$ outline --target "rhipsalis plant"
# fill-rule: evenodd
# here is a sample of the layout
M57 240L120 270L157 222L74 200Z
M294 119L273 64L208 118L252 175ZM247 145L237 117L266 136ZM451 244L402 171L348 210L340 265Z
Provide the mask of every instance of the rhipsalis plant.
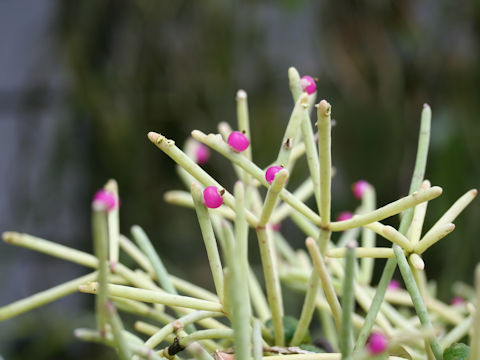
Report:
M455 229L453 221L476 196L478 190L470 190L453 204L429 230L423 230L423 223L429 202L442 194L442 187L432 185L424 177L430 136L431 110L427 104L422 110L417 155L409 192L398 200L377 208L374 186L363 180L354 183L353 194L361 203L354 212L344 212L334 222L331 212L331 185L334 178L331 157L332 106L324 99L314 106L317 94L315 81L309 76L300 77L296 69L290 68L288 73L294 106L277 155L268 166L258 166L253 160L246 91L237 92L237 123L232 128L226 123L219 124L219 134L207 134L195 129L183 151L171 140L157 132L149 132L148 137L153 144L178 164L179 175L187 187L185 191L171 191L165 194L166 202L194 209L209 260L215 294L169 273L144 231L137 225L130 230L133 241L119 232L119 196L116 182L111 180L92 199L93 255L26 234L5 231L2 238L8 243L25 247L73 262L91 269L92 273L0 308L0 320L5 320L77 291L96 295L97 326L93 329L76 329L75 336L82 340L102 343L115 348L122 359L199 358L236 359L307 360L388 358L393 359L480 359L480 265L475 271L474 289L466 289L450 306L438 300L429 286L422 254ZM209 175L202 167L208 160L210 151L215 151L230 160L239 179L231 190ZM305 235L305 249L293 249L288 238L283 237L279 226L288 216ZM290 287L306 294L300 314L284 307L282 287ZM306 156L309 172L298 189L289 189L289 179L297 160ZM124 328L118 311L137 315L139 319L132 330ZM371 282L375 261L383 262L387 259L379 283ZM262 273L254 273L248 254L259 251ZM136 268L129 268L118 261L120 250L136 261ZM313 337L309 328L315 313L319 316L322 331ZM381 221L393 216L401 216L399 229L386 225ZM377 234L391 242L392 247L376 247ZM391 278L398 265L405 286ZM312 195L316 206L312 208L305 203Z

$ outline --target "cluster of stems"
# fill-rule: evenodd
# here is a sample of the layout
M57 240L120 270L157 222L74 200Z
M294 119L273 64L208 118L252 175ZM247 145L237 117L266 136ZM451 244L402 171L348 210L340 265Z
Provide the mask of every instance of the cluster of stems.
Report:
M332 171L331 148L332 106L324 99L314 106L317 94L303 92L297 69L290 68L288 73L294 106L273 165L282 167L270 184L265 178L265 169L253 163L251 147L239 153L229 146L227 139L232 130L227 123L219 123L219 134L206 134L198 130L191 131L192 138L229 159L239 179L230 192L202 168L188 150L183 151L171 140L156 132L147 134L150 141L178 164L179 175L188 189L168 192L165 196L167 202L191 208L196 212L210 267L214 293L171 275L144 231L138 225L131 228L132 241L120 232L118 206L110 210L94 202L92 208L94 255L26 234L5 231L2 238L8 243L28 248L90 268L91 273L0 308L0 320L8 319L77 291L96 295L96 329L77 329L74 336L85 341L99 342L115 348L120 359L174 359L186 356L201 359L223 358L233 353L238 360L270 358L299 360L364 359L371 357L367 343L372 332L381 332L389 341L382 355L394 359L442 359L444 349L468 336L471 346L471 359L480 360L480 311L475 310L480 302L480 267L476 271L475 290L465 295L465 306L449 306L436 298L434 289L429 286L422 254L454 229L453 221L476 195L477 190L470 190L451 206L427 232L422 230L428 203L443 193L441 188L424 179L430 135L431 111L427 104L422 111L417 154L409 194L389 204L377 208L374 187L368 186L362 196L360 205L350 220L332 221L331 205ZM278 229L278 225L289 217L305 235L305 249L294 249ZM251 141L247 95L242 89L237 94L237 128ZM282 286L305 293L302 311L297 314L284 307ZM309 172L304 182L291 191L286 188L297 159L306 157ZM202 192L209 185L222 190L223 205L212 210L205 205ZM316 312L321 325L321 339L314 352L309 332ZM118 311L134 314L140 318L131 330L125 330ZM388 286L398 265L406 289L389 290ZM249 257L255 251L260 252L261 272L255 272ZM396 215L402 216L398 229L382 224L383 220ZM373 269L385 263L379 283L372 283ZM119 262L119 253L127 255L136 264L132 269ZM112 179L104 187L118 199L118 186ZM392 247L376 247L376 234L391 242ZM313 196L316 209L309 208L305 202ZM292 328L287 319L292 317L299 319ZM314 108L316 112L315 132L311 119ZM267 190L263 200L261 187Z

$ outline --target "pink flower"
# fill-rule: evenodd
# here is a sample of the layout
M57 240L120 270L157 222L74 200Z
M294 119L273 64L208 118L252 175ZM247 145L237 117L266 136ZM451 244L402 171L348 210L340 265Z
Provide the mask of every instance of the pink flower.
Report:
M336 219L336 221L344 221L349 219L353 217L353 213L348 211L344 211L344 212L339 213Z
M233 131L229 136L227 140L228 145L235 151L237 152L241 152L247 149L250 143L250 142L243 132L237 131Z
M312 77L307 75L308 76L303 76L300 81L300 84L303 90L303 91L308 92L306 93L310 95L314 93L315 93L317 87L315 81Z
M451 305L455 306L462 305L465 303L465 299L464 298L459 296L455 296L451 301Z
M381 333L375 332L370 335L370 336L367 343L367 349L371 355L377 355L382 353L386 350L388 345L388 341L386 337Z
M361 199L366 190L371 186L367 181L363 180L358 180L360 181L355 182L352 186L353 195L358 199Z
M402 287L399 281L392 279L389 284L387 288L388 290L395 291L401 289Z
M204 203L208 208L217 208L221 206L223 202L223 200L222 196L224 192L223 190L219 192L216 186L209 186L203 191L203 195Z
M110 211L114 209L114 208L118 206L118 203L114 193L111 192L104 189L100 189L94 194L92 205L98 210L104 210Z
M276 174L284 168L280 166L272 166L268 168L265 173L265 177L266 181L270 184L274 181Z
M208 147L205 145L201 143L198 143L196 148L195 151L195 159L198 164L202 165L206 163L207 163L208 160L210 156L210 152Z

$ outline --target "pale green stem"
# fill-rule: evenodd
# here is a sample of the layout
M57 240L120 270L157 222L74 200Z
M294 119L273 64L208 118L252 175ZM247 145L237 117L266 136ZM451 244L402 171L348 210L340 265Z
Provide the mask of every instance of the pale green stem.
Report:
M225 122L220 122L218 125L218 130L224 141L227 142L229 136L233 130L229 124ZM248 173L243 170L242 168L237 165L232 163L233 168L238 179L243 179L245 175L246 177ZM251 147L250 145L249 148Z
M466 193L455 202L444 214L432 227L424 236L425 239L431 232L435 232L440 226L453 222L456 218L470 203L476 196L478 192L477 189L472 189Z
M334 349L338 349L338 336L335 324L333 318L329 312L319 308L319 315L323 333L326 339L327 339ZM329 310L328 304L326 304L326 305ZM318 306L318 300L317 302L317 308Z
M5 242L14 245L23 247L43 253L91 268L97 268L98 264L98 259L94 256L90 254L62 245L46 240L26 234L23 234L15 232L4 232L2 235Z
M417 314L423 326L429 331L433 331L433 327L428 314L426 307L409 266L408 262L402 249L395 244L393 247L400 270L406 286L409 292ZM432 338L429 342L432 350L437 360L443 360L443 355L442 350L436 338Z
M318 148L320 168L320 194L321 202L319 211L321 216L320 226L324 228L328 227L330 225L331 187L331 106L327 101L323 100L317 105L317 125L319 137L318 142ZM326 250L325 244L320 244L322 251Z
M366 257L361 260L360 265L360 275L359 273L360 282L364 284L370 284L372 277L374 266L374 259ZM376 206L376 194L374 189L372 186L368 186L367 191L365 191L362 197L362 211L369 212L375 210ZM365 248L373 248L376 244L375 233L369 229L364 227L362 230L361 245ZM357 248L355 252L356 256L360 248Z
M271 316L270 308L269 307L263 291L252 269L249 267L248 274L248 279L249 291L253 308L254 308L258 318L263 322L267 321Z
M310 198L310 197L314 192L314 188L312 180L309 176L292 194L299 200L303 202ZM282 203L276 210L272 216L272 223L276 224L287 218L292 211L292 207L287 203Z
M449 234L455 229L455 225L452 223L445 223L447 224L442 224L436 227L427 233L417 244L414 249L416 253L421 254L427 250L430 247L443 238Z
M97 327L102 334L106 334L106 328L109 316L108 317L106 306L108 299L107 279L109 274L108 257L108 231L107 214L104 207L95 202L92 205L92 223L94 247L95 254L99 260L98 267L98 275L97 279L98 283L98 295L95 300L97 323Z
M394 228L388 225L383 227L383 233L387 239L398 245L403 249L408 252L410 252L414 249L410 241L403 235Z
M123 334L124 328L121 320L112 302L109 301L105 304L107 312L109 316L109 321L114 337L115 349L116 347L120 360L130 360L132 356L132 353L128 344Z
M303 118L307 114L308 104L308 96L306 93L302 93L296 102L283 137L279 152L277 157L276 164L285 167L289 165L288 163L295 139L297 136L298 131Z
M259 227L257 230L257 235L265 281L269 306L272 314L272 318L275 340L275 344L278 346L284 346L283 306L282 293L275 260L275 251L272 238L266 228Z
M104 189L114 195L115 201L116 206L107 213L108 229L108 244L109 262L117 262L119 258L119 237L120 233L119 216L119 200L118 183L113 179L111 179L105 184Z
M210 329L206 330L200 330L179 339L179 344L185 347L196 341L208 339L219 339L217 338L232 339L234 336L234 331L230 329ZM237 348L235 354L237 359Z
M466 336L471 328L472 322L472 318L473 317L469 316L459 324L448 332L444 337L440 339L440 345L442 349L446 349L454 343L459 342L462 338Z
M209 301L196 299L189 297L162 293L155 291L119 285L114 285L110 284L108 287L108 291L110 295L151 303L157 303L169 306L192 308L192 309L214 311L222 312L223 309L221 304ZM78 287L79 291L87 293L98 294L98 283L87 283Z
M154 248L150 240L146 234L140 226L136 225L131 227L131 232L137 244L144 254L146 255L154 269L158 282L165 291L171 294L177 294L176 290L172 284L169 278L168 272L158 254Z
M146 256L138 248L135 244L124 235L120 235L119 240L120 248L127 254L143 269L149 274L149 276L153 278L155 276L155 272L153 267Z
M110 298L114 301L117 308L122 311L142 316L149 317L158 321L163 324L165 324L175 320L173 317L161 311L159 311L141 302L114 296Z
M227 144L219 137L213 134L207 135L195 129L192 133L192 137L207 145L227 158L234 163L238 165L253 176L256 179L264 186L268 188L269 186L265 178L264 171L259 168L245 157L231 150ZM297 211L303 214L312 221L318 224L320 221L320 217L311 209L298 199L295 196L285 189L280 192L280 198L286 202ZM247 215L247 220L251 223L248 217L248 212Z
M223 302L224 294L224 283L222 266L216 240L207 208L203 203L203 197L201 188L197 183L193 183L191 189L197 215L209 262L210 268L214 282L215 288L218 296Z
M291 66L288 70L288 74L290 90L294 101L296 103L301 94L302 94L303 90L300 83L300 76L296 68L292 67Z
M260 320L256 319L254 319L253 324L252 341L253 359L256 360L261 360L263 355L262 334L262 324Z
M293 265L295 264L295 256L296 256L295 252L287 241L279 231L274 231L273 234L276 249L277 249L284 259L286 261Z
M219 297L211 292L202 288L202 287L195 285L180 278L170 275L170 279L176 289L180 292L185 295L215 302L219 302Z
M236 95L237 109L237 119L238 129L243 132L248 139L252 142L250 127L249 117L248 104L247 93L243 90L239 90ZM250 145L244 152L245 156L250 160L252 159L252 148Z
M364 248L358 247L360 248L356 248L355 255L358 258L394 258L394 253L391 248ZM346 248L334 248L326 251L326 257L337 258L342 258L346 256L347 250Z
M97 280L98 272L94 272L89 274L56 286L27 297L4 306L0 308L0 321L3 321L34 309L54 301L77 291L78 286L86 282Z
M268 190L257 227L265 227L268 222L278 200L279 193L284 187L289 175L288 171L285 169L283 169L277 173L274 180Z
M200 320L215 317L222 316L223 314L218 312L206 311L195 311L176 320L167 324L161 329L157 329L151 337L145 342L145 346L153 349L157 346L170 334L174 332L176 328L182 327L187 325L192 324Z
M351 245L347 244L347 251L345 267L345 273L342 294L342 328L340 340L340 347L342 355L342 359L351 359L353 335L352 314L354 310L355 300L354 294L355 248L355 244Z
M470 360L480 360L480 265L477 265L475 269L474 279L476 296L475 301L475 312L473 316L473 333L470 338Z
M115 346L114 340L112 334L107 334L107 337L102 337L98 331L87 329L75 329L74 333L75 337L83 341L101 343L113 347ZM145 359L154 360L162 360L163 358L158 355L150 349L138 344L128 341L128 344L132 352L141 357Z
M400 213L420 203L431 200L441 195L442 191L441 187L435 186L426 190L420 190L369 213L360 215L356 215L352 218L344 221L332 222L330 225L330 231L344 231L355 227L362 226L373 222L382 220L389 217ZM404 234L401 230L400 233Z
M188 350L189 352L195 359L200 360L213 360L214 358L209 354L207 350L204 349L201 345L197 343L194 343L189 345Z
M308 354L302 354L280 355L276 355L263 357L263 360L340 360L341 358L341 354L339 353L312 353Z
M414 210L414 213L407 236L412 243L415 248L420 239L424 221L428 203L427 201L416 206ZM422 184L420 189L425 190L431 187L430 181L426 180Z
M306 244L314 265L316 271L320 278L322 287L324 291L327 301L329 305L339 333L340 333L341 329L342 310L334 289L329 275L324 262L323 258L317 245L313 238L310 237L306 239Z
M166 138L164 136L154 132L150 132L148 136L150 140L154 144L178 164L180 165L203 185L206 186L215 186L219 189L224 189L222 186L176 146L174 141ZM234 210L235 207L235 199L226 189L223 195L224 203ZM255 215L248 211L246 211L248 224L256 224L258 221ZM246 161L251 163L247 158L240 154L235 153ZM217 141L224 143L219 135ZM230 148L229 151L234 152ZM194 138L193 134L195 131L191 133Z
M320 230L319 228L310 221L304 216L301 214L296 212L292 212L290 215L291 220L296 224L301 231L303 231L306 236L309 236L314 238L318 238Z
M412 253L411 255L410 253L409 259L408 257L409 262L414 269L419 270L424 270L425 264L422 258L417 254L416 253Z
M229 245L229 267L232 271L231 275L232 285L230 289L231 293L231 302L232 322L234 333L235 358L239 360L246 360L251 359L251 329L250 325L251 311L248 283L248 226L245 216L245 210L244 187L241 182L237 182L234 187L234 192L236 200L236 210L237 216L235 224L235 238Z
M289 346L299 346L303 341L310 325L315 308L315 302L318 292L320 285L320 280L315 270L313 270L310 277L308 284L304 302L298 324L292 339Z

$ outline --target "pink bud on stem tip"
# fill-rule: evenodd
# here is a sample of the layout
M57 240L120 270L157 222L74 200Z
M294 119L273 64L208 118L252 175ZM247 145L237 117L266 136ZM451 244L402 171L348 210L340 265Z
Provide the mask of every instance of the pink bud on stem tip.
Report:
M303 90L303 91L308 92L306 93L310 95L314 93L315 93L317 87L316 84L315 80L310 76L306 75L308 76L303 76L300 81L300 84Z
M393 291L401 289L401 285L400 282L394 279L392 279L389 284L387 288L389 290Z
M243 132L237 131L233 131L229 136L227 140L228 145L235 151L237 152L241 152L247 149L250 143L248 139Z
M94 195L92 204L96 210L112 211L117 205L117 201L114 194L111 192L104 189L100 189Z
M385 335L381 333L375 332L370 335L370 336L367 343L367 349L371 355L377 355L382 353L386 350L388 345L388 341Z
M363 180L358 180L360 181L355 182L352 186L353 195L358 199L361 199L363 196L366 190L371 186L367 181Z
M209 186L203 191L203 195L204 203L208 208L217 208L221 206L223 202L223 200L222 196L224 192L224 190L223 190L219 192L216 186Z
M336 221L344 221L352 218L353 217L353 213L348 211L344 211L344 212L339 213L336 219Z
M265 173L265 177L266 181L270 184L274 181L276 174L284 168L280 166L272 166L268 168Z
M196 148L195 151L195 157L196 162L200 165L206 164L210 156L210 152L208 147L206 145L199 143Z

